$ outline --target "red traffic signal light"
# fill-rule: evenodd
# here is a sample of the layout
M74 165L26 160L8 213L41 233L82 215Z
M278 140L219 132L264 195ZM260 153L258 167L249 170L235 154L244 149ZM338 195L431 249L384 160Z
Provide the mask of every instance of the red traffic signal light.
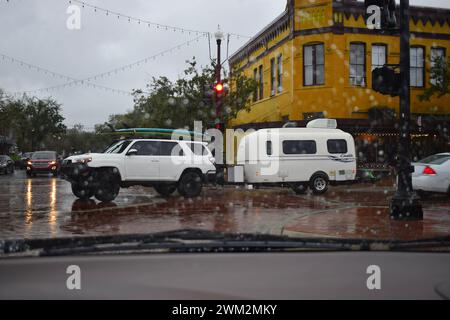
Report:
M223 93L224 89L224 87L222 83L218 83L216 84L215 84L214 88L215 92L219 94Z

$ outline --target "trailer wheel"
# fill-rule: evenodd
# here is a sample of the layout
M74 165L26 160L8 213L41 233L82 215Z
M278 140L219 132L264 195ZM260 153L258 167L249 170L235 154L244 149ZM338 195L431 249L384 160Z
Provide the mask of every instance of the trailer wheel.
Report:
M291 189L296 193L296 194L301 195L306 193L308 189L308 187L307 183L294 183L290 184Z
M317 173L311 178L310 183L310 187L314 194L319 195L324 194L327 192L329 185L329 180L327 175L323 173Z

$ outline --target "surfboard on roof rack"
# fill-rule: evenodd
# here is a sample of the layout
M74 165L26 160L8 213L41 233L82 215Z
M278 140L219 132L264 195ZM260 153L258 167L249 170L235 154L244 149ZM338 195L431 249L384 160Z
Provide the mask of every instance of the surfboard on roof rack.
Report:
M111 134L136 137L155 138L163 138L170 139L173 135L176 139L185 138L189 138L191 139L200 137L207 141L210 140L210 135L199 132L181 129L175 129L153 128L129 128L127 129L120 129L110 133Z

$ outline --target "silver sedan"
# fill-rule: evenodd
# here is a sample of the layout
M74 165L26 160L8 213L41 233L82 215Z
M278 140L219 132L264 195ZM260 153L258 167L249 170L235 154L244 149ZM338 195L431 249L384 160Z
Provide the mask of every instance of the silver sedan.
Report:
M433 155L413 164L414 168L414 172L412 177L413 189L419 193L419 195L424 196L428 193L446 193L450 195L450 153L443 153L439 154Z

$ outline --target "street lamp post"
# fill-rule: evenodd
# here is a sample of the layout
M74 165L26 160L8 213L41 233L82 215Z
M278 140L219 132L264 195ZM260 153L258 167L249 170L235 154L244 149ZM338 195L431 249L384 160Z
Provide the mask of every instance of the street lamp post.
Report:
M410 19L409 0L400 0L400 71L401 75L400 110L399 131L400 135L398 151L398 173L397 190L390 204L390 215L392 219L401 220L419 220L423 219L423 212L419 199L412 189L412 173L414 169L411 165L411 152L410 147L411 143L410 120L410 32L409 23Z
M221 62L221 46L222 40L224 36L222 30L221 32L220 27L219 25L218 30L215 34L216 41L217 45L217 55L216 76L216 83L219 84L221 83L221 68L222 70ZM221 121L222 98L221 95L217 94L216 97L216 117L219 124Z

